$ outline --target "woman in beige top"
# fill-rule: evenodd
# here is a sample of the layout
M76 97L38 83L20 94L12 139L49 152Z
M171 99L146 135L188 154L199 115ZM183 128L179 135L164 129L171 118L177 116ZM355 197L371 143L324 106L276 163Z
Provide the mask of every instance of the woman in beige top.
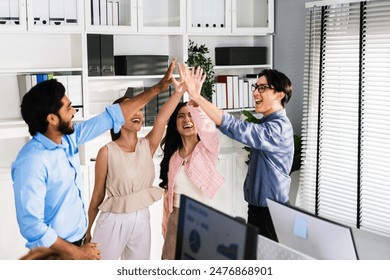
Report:
M100 243L101 259L111 260L120 259L150 259L151 237L149 206L162 197L163 189L152 186L155 176L153 157L164 133L166 122L181 99L185 90L182 80L182 73L179 65L179 72L181 79L177 81L173 79L175 91L159 111L152 129L145 137L138 137L137 134L142 127L144 116L140 110L126 120L119 133L115 134L111 130L111 136L113 141L102 147L99 151L96 159L95 174L95 185L88 213L89 219L89 224L87 232L87 241L91 241L91 228L100 209L100 213L94 229L93 242ZM122 97L113 103L120 103L128 97Z

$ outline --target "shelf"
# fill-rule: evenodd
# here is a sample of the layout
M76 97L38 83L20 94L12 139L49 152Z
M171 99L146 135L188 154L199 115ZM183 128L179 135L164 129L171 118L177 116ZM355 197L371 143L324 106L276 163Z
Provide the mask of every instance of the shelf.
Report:
M242 110L244 110L252 112L254 111L254 108L239 108L235 109L223 109L223 111L231 113L242 112Z
M214 66L214 70L228 70L241 69L245 69L262 68L271 68L271 65L269 64L265 64L263 65L230 65L224 66L218 65Z
M54 73L52 72L58 73L77 72L82 72L82 68L53 68L49 67L51 68L18 68L0 69L0 75L14 75L25 74L44 73Z
M0 122L0 139L9 139L23 137L29 137L30 135L28 131L28 128L24 121L20 119L2 119Z
M115 75L113 76L92 76L88 77L88 80L91 81L113 81L132 80L136 80L155 79L159 79L163 78L164 75L150 75L130 76L121 76ZM179 78L179 75L176 74L172 76L176 77L174 78Z

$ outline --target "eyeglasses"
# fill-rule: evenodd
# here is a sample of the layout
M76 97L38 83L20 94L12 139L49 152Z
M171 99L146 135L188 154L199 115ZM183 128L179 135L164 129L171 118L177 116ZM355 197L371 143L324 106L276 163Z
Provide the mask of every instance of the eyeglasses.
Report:
M275 90L275 89L267 85L263 85L253 84L251 86L252 92L256 91L257 89L259 93L263 93L267 88L274 90Z

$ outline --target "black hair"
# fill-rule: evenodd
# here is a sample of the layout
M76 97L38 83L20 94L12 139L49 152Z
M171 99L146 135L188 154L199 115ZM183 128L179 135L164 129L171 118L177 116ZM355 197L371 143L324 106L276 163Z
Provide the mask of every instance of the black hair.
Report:
M113 127L111 130L110 128L110 133L112 141L114 141L120 138L121 134L121 133L120 129L118 133L115 133ZM121 97L114 101L113 104L119 104L128 99L130 99L130 98L126 96L122 96L124 97Z
M181 108L187 104L186 102L180 102L176 107L169 119L165 135L160 144L161 148L163 151L163 156L162 160L160 164L160 178L162 181L158 184L162 188L167 188L168 181L168 177L169 163L170 159L176 150L177 150L183 145L181 137L178 131L176 121L178 113Z
M21 103L21 113L24 120L28 126L30 135L33 136L37 133L45 133L48 127L47 115L54 114L58 115L59 111L63 105L62 99L65 94L65 89L63 85L55 79L50 79L37 84L28 91L24 96Z
M283 107L286 107L285 106L291 98L292 94L292 85L290 79L284 74L274 69L264 69L263 71L259 73L259 78L263 76L265 76L267 80L269 86L273 88L278 92L284 92L285 94L284 98L281 101Z

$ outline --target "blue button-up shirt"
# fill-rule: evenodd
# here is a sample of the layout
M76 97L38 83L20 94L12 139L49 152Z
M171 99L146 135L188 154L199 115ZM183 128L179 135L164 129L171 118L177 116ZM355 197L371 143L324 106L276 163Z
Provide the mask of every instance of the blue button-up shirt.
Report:
M93 139L112 128L118 131L124 122L124 118L119 105L115 104L106 108L105 112L93 118L78 124L74 124L74 133L62 136L62 144L57 144L38 132L21 150L12 166L11 172L13 181L17 219L21 233L27 241L26 247L31 248L39 246L49 247L60 237L70 242L76 241L84 237L88 224L88 219L80 163L78 146Z
M244 198L250 205L267 207L266 197L271 198L277 201L284 203L288 202L291 180L289 174L291 169L294 152L294 142L292 126L286 114L285 108L262 118L260 124L251 123L236 118L228 113L224 113L221 126L219 127L220 131L229 137L250 147L251 151L247 175L244 184Z

